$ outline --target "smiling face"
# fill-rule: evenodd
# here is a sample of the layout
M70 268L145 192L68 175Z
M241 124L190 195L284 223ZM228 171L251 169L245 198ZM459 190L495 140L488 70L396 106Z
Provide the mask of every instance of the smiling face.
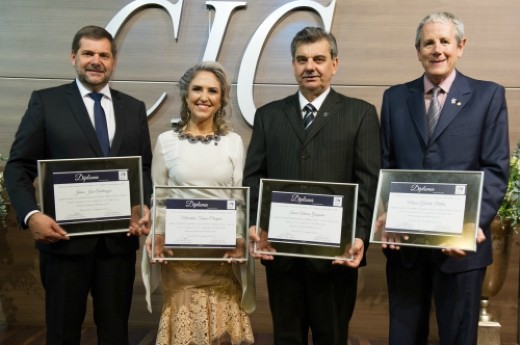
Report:
M222 101L222 89L219 81L214 73L207 71L200 71L193 78L188 87L188 92L186 98L187 106L190 113L189 123L201 128L213 129L213 123L215 115L221 107Z
M338 58L332 58L331 56L329 43L326 39L322 39L313 43L301 43L297 46L292 63L293 71L295 78L299 85L300 90L307 100L312 101L322 93L330 86L332 79L338 68Z
M110 79L116 64L116 60L112 53L110 40L106 39L95 40L84 37L80 41L80 45L77 53L71 52L71 62L75 69L79 79L86 87L95 92L99 91L108 83Z
M449 76L454 69L459 58L462 57L466 39L464 38L459 42L457 42L455 25L452 23L443 23L431 22L424 25L420 37L420 43L417 49L417 56L423 67L426 75L429 80L436 85L440 84L443 80Z

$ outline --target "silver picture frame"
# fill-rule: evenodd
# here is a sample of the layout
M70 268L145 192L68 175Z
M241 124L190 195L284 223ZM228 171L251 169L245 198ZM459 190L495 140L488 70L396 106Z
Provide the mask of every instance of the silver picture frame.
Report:
M39 200L41 211L53 218L67 231L69 237L127 232L129 228L129 221L133 211L143 215L143 196L142 165L141 156L127 156L123 157L37 160Z
M153 193L152 202L151 260L176 261L223 261L244 262L249 259L248 245L249 241L248 231L249 215L249 187L179 186L156 186ZM161 249L155 250L160 245Z
M380 172L371 231L370 242L389 245L431 248L446 248L459 249L472 252L477 251L476 238L478 229L484 172L480 171L413 170L389 169L382 169Z
M254 254L333 260L340 258L348 260L353 259L347 251L354 241L356 224L358 184L272 179L260 179L257 221L256 225L257 235L261 237L262 230L267 233L267 245L255 243L254 248Z

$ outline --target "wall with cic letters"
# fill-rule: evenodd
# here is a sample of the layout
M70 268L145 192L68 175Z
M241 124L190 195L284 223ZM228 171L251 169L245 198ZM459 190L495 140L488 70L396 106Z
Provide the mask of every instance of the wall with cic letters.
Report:
M251 109L295 92L296 88L290 65L289 42L297 31L306 25L323 25L322 17L331 16L324 19L338 39L340 67L332 85L340 92L367 100L380 109L382 93L388 86L421 76L422 68L417 60L414 43L416 25L429 11L450 10L464 21L468 40L464 54L458 65L460 71L475 78L495 81L505 86L509 112L511 147L520 139L520 43L520 2L514 0L476 1L472 0L427 2L410 0L345 0L181 1L140 1L144 6L135 10L128 18L119 12L124 8L138 3L128 0L93 0L81 2L58 0L1 0L0 8L0 154L7 154L32 90L70 82L75 76L69 56L72 37L81 26L93 24L106 27L110 23L119 44L119 60L111 86L143 100L150 109L164 92L167 96L150 117L149 122L153 146L158 134L169 129L171 120L177 117L180 106L177 85L178 79L187 68L206 57L215 58L225 66L233 82L233 104L232 127L243 137L245 145L249 143L251 128L248 122L253 116ZM43 324L43 293L39 284L37 253L28 233L19 232L12 218L7 229L0 228L0 300L6 320L13 324ZM369 249L369 266L361 270L358 304L350 327L352 336L386 338L388 326L384 258L376 245ZM515 343L517 331L518 246L514 246L505 285L497 296L491 299L491 310L502 325L501 334L503 343ZM148 314L144 305L143 290L139 275L136 280L131 322L135 325L153 327L157 325L161 302L160 294L154 295L154 314ZM258 310L251 316L255 332L266 333L271 331L263 266L257 265ZM239 104L236 94L243 95L244 104ZM436 327L432 322L432 337L436 338ZM244 58L244 53L259 51Z

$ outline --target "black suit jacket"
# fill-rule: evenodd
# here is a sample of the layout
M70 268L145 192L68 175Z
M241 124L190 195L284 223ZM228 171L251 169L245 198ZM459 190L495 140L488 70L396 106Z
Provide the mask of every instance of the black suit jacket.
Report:
M19 222L25 227L24 218L30 211L38 209L33 182L37 176L37 160L48 159L69 159L103 157L97 136L75 81L69 84L33 92L15 137L4 173L7 188L12 204L16 210ZM152 153L145 107L143 102L118 91L111 89L116 128L109 156L142 156L143 169L144 200L149 201L152 187L150 174ZM37 242L36 246L41 250L64 254L84 254L94 249L98 241L105 241L108 251L114 253L135 250L139 247L138 237L132 236L128 237L125 232L117 234L75 237L68 241L62 241L49 245Z
M347 183L358 183L359 187L356 229L356 236L365 242L365 250L368 246L371 223L371 219L381 161L379 127L375 106L364 101L344 96L331 89L315 118L309 133L305 136L298 94L268 104L258 109L255 116L252 138L248 149L244 173L244 185L251 187L251 209L250 219L252 225L256 224L259 184L261 178ZM331 269L331 263L327 260L308 260L313 268L321 271ZM270 264L277 265L283 269L290 267L292 258L278 257Z
M483 230L487 240L479 245L476 253L469 253L465 258L452 258L439 253L442 258L441 269L446 272L460 272L484 267L491 263L492 259L490 225L503 198L507 186L509 161L508 120L504 87L491 82L476 80L465 76L458 72L448 94L435 130L430 140L426 129L423 76L405 84L393 86L384 92L381 114L381 122L383 153L383 164L385 168L398 169L484 171L484 178L479 225ZM412 248L403 248L399 251L386 251L389 260L407 266L412 266L420 249Z

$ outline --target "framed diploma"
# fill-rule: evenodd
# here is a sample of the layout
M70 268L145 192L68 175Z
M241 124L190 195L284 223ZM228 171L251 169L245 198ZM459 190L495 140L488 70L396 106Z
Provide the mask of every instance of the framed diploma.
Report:
M143 200L141 157L137 156L130 157L96 158L53 160L38 160L39 193L42 212L52 217L72 236L127 232L132 212L142 214Z
M153 195L152 226L152 259L192 261L225 261L232 260L242 262L248 260L248 237L249 187L189 187L155 186Z
M354 240L356 219L358 185L354 184L265 179L261 179L260 184L257 221L256 228L261 240L254 247L254 252L260 254L300 257L335 260L339 257L350 259L346 252Z
M449 171L397 170L383 169L380 173L370 241L375 243L394 244L401 246L409 246L433 248L454 248L469 251L476 251L476 237L477 233L484 173L480 171Z

